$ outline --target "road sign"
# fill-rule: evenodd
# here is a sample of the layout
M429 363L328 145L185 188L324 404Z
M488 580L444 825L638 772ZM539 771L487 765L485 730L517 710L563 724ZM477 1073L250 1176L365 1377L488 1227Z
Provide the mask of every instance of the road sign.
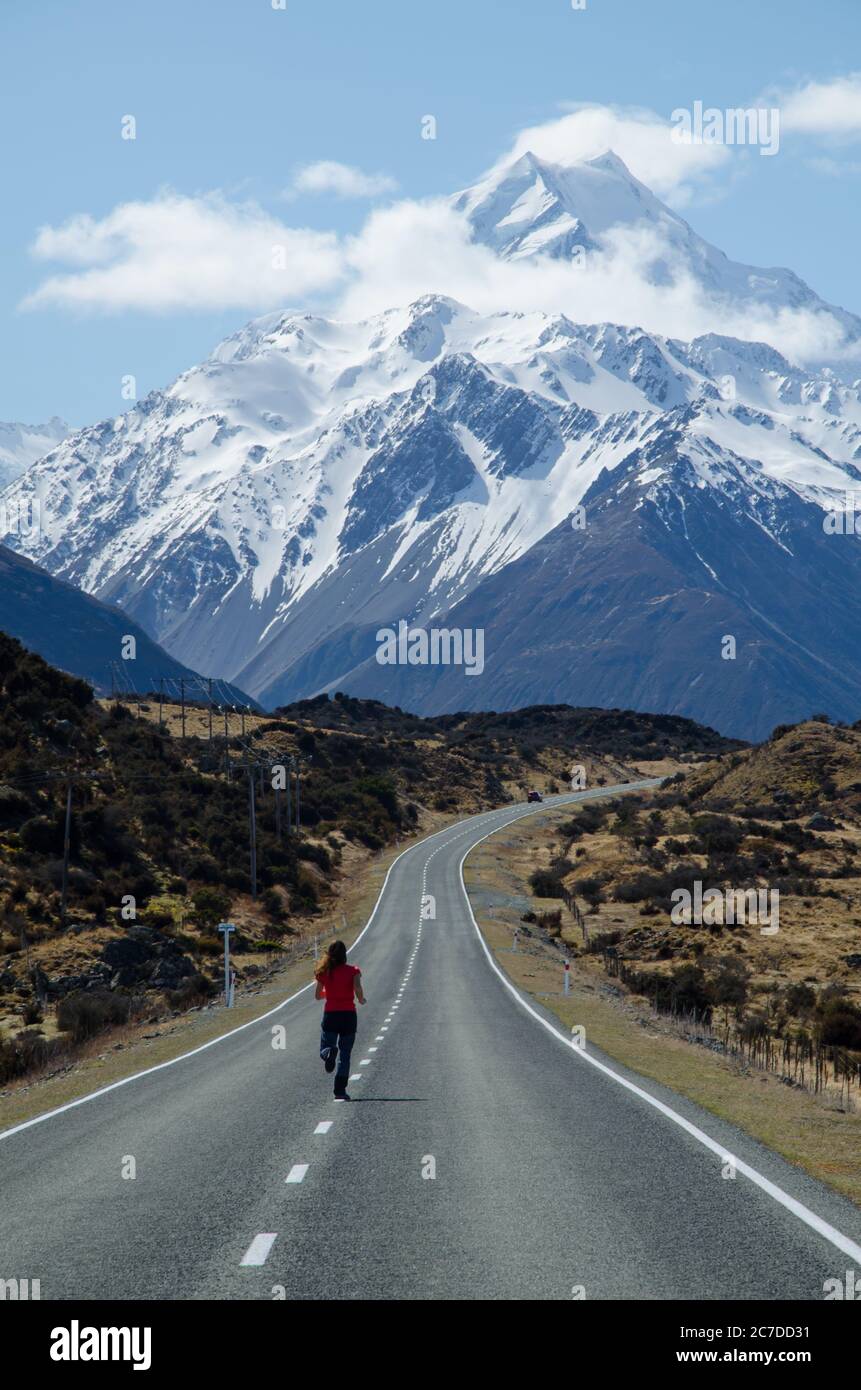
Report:
M225 1005L229 1008L233 1006L233 987L231 979L229 949L230 933L237 931L234 924L224 922L219 924L217 929L224 934L224 982Z

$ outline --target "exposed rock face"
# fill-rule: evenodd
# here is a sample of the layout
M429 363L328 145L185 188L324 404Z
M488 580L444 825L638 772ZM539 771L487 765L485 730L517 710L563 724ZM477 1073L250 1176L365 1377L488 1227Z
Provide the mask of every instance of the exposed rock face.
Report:
M176 943L153 928L133 925L123 937L112 939L102 949L100 962L93 963L88 970L79 974L45 979L45 994L50 999L59 999L70 993L89 990L118 989L166 990L179 988L183 981L198 973L197 967Z

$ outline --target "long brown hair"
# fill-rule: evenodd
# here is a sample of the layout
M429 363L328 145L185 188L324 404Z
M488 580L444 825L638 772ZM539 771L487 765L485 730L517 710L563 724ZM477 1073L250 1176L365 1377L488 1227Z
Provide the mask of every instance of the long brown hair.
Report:
M333 969L346 963L347 955L347 949L342 940L335 940L329 944L323 956L315 967L315 976L319 981Z

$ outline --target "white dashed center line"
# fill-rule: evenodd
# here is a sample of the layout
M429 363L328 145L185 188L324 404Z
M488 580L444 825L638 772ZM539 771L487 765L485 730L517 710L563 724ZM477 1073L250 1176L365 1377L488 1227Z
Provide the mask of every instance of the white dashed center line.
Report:
M301 1183L304 1179L309 1167L309 1164L296 1164L291 1169L285 1180L286 1183Z
M331 1129L333 1122L331 1121L324 1121L319 1123L314 1130L314 1134L326 1134Z
M241 1266L260 1266L264 1264L277 1237L277 1233L261 1233L254 1238L241 1262Z

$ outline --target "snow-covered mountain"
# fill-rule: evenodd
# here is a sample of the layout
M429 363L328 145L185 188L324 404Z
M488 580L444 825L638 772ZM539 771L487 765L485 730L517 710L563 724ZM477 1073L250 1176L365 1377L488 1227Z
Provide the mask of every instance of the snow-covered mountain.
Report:
M549 698L707 716L727 733L759 735L781 719L825 706L842 717L861 715L861 665L834 647L834 627L813 620L825 609L856 612L856 538L825 535L821 521L861 479L861 383L794 366L773 347L709 334L687 343L615 324L578 324L557 313L480 313L435 294L356 324L300 313L268 314L229 338L204 362L118 418L75 432L4 492L7 509L38 507L39 527L11 542L51 571L126 609L169 651L198 670L222 672L269 706L330 687L376 694L418 710L512 706ZM526 156L452 201L479 238L503 257L566 256L599 243L609 228L641 218L661 228L668 250L712 289L740 301L759 296L773 305L827 307L789 271L758 271L726 261L608 154L565 171ZM468 680L462 670L377 665L376 631L399 620L443 626L451 614L485 630L486 671ZM859 336L859 320L835 309L848 338ZM721 659L723 635L737 636L738 658ZM585 528L570 522L584 503Z
M632 174L616 153L610 151L567 167L541 160L529 151L511 163L496 168L480 182L451 199L452 207L467 218L473 238L506 260L514 261L543 256L553 259L569 259L601 250L609 233L635 230L649 234L639 247L643 278L655 284L669 284L684 276L705 293L738 309L765 306L772 310L804 310L827 313L835 319L850 342L861 337L861 320L841 308L824 303L791 269L756 267L733 261L697 233Z
M47 422L37 425L0 422L0 488L4 487L23 473L32 463L57 446L70 432L68 425L56 416Z

